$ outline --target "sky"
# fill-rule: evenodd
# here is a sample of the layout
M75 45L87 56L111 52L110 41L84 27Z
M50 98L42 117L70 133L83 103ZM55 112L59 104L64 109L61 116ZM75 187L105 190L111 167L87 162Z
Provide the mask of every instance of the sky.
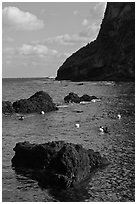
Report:
M84 46L88 43L96 39L104 14L106 3L104 2L3 2L2 5L2 78L31 77L55 77L58 69L69 56L80 48Z

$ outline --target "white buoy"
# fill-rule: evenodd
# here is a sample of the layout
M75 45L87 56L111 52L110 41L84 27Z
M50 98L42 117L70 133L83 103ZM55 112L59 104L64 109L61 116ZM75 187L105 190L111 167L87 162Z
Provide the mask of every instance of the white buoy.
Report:
M78 123L74 125L78 128L80 127L80 124L79 125Z
M24 116L20 116L19 119L20 120L24 120Z
M106 127L100 126L99 130L100 130L101 133L108 133L108 128Z
M118 119L121 119L121 115L119 114L117 115Z
M102 101L99 99L92 99L91 101L95 103L96 102Z
M100 126L99 131L100 129L100 132L104 133L104 129L103 126Z

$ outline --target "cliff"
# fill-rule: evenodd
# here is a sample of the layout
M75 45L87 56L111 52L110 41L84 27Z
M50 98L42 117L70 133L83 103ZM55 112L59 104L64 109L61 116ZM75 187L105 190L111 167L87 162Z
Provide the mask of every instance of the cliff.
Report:
M135 77L135 2L108 2L106 9L99 33L96 40L88 44L69 57L58 70L56 80L89 81L105 80L124 81L134 81Z

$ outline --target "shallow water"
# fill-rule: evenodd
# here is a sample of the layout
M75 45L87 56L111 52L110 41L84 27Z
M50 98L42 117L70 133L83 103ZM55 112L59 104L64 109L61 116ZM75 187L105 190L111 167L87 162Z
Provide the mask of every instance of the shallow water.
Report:
M14 101L23 98L28 98L37 91L42 90L48 92L55 102L60 106L58 111L48 113L44 115L34 114L27 114L23 121L18 120L18 115L8 116L2 116L2 131L3 137L2 141L3 163L3 180L2 191L3 201L24 202L37 202L59 201L80 202L84 201L99 202L103 201L108 202L127 202L135 201L135 114L134 87L134 83L95 82L83 82L83 85L77 85L80 83L65 81L59 82L52 79L4 79L2 88L3 88L2 96L4 100ZM51 189L50 187L44 188L36 181L20 173L15 172L11 167L11 160L14 154L13 148L17 142L26 141L24 140L37 143L42 143L55 140L62 140L69 142L82 144L86 149L90 148L100 152L102 156L106 156L111 163L106 167L101 169L97 169L91 176L89 180L84 182L81 186L67 190ZM66 108L63 99L69 92L74 92L81 96L84 94L94 95L102 99L101 101L93 102L86 104L68 104ZM107 134L101 134L98 127L103 125L108 127L109 133ZM123 116L120 120L116 117L119 113ZM80 128L75 127L76 122L80 124Z

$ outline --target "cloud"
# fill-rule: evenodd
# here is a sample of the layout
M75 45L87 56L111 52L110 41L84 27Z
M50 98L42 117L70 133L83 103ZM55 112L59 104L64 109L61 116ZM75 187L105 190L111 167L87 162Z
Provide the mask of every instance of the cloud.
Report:
M90 25L78 34L80 35L78 36L89 39L91 42L91 40L95 40L96 37L99 30L99 26L95 23L93 23Z
M28 57L41 57L39 58L50 56L56 56L58 55L58 51L54 49L50 49L46 46L41 44L37 44L33 45L29 44L24 44L20 47L14 47L16 48L10 47L5 47L2 49L3 55L4 57L9 58L25 56Z
M58 51L56 50L52 50L54 49L50 50L51 55L57 55L58 53Z
M42 29L44 26L44 24L42 20L40 20L34 15L28 12L21 11L19 8L15 7L5 7L2 12L2 16L3 24L4 27L13 28L19 30L31 30Z
M74 15L78 15L79 13L79 11L78 10L74 10L73 13Z
M86 39L82 36L77 35L79 34L68 35L70 34L63 34L65 35L61 35L53 37L52 37L45 39L43 43L50 44L56 44L54 43L67 46L72 46L78 44L80 44L86 41Z
M62 60L64 61L65 59L69 57L72 53L64 52L60 53L58 53L57 57Z
M84 19L82 23L83 26L87 26L89 23L88 19Z
M65 45L74 45L74 44L83 42L84 39L80 37L76 34L71 35L67 34L66 34L64 35L63 35L56 39L62 40L61 41L61 43Z
M49 55L53 56L54 54L54 56L58 54L57 50L51 49L50 50L47 46L39 44L34 45L28 44L23 44L22 47L21 46L18 50L20 54L20 55L33 56L45 57L45 56Z
M56 44L54 43L66 46L73 46L77 45L81 46L89 42L90 42L95 39L99 31L101 22L103 17L106 4L107 3L101 2L102 3L94 2L96 3L92 4L92 7L86 18L83 19L82 24L85 27L79 33L70 35L71 34L66 34L53 37L48 38L42 43L49 44L54 44L52 45ZM75 10L75 14L77 14L77 10ZM74 15L74 10L73 13Z
M96 23L100 23L100 20L102 20L104 13L106 5L106 3L104 2L97 3L99 2L97 2L93 5L95 6L92 6L90 10L89 16L88 20L89 18L92 22L95 21Z
M48 48L47 47L43 45L39 45L33 46L29 44L23 44L21 48L20 49L20 54L25 55L47 55L48 51Z
M106 3L104 2L99 2L101 3L95 2L94 1L94 5L93 3L89 13L86 18L82 21L82 26L83 24L84 28L79 34L80 37L87 38L87 40L91 40L89 41L95 40L96 37L99 31L101 22L102 22L103 17L106 5Z
M84 26L88 26L92 24L96 25L94 24L100 25L101 22L103 17L106 5L106 4L107 3L103 2L98 3L100 2L95 2L91 5L93 6L91 7L89 12L86 18L83 19L82 24Z

